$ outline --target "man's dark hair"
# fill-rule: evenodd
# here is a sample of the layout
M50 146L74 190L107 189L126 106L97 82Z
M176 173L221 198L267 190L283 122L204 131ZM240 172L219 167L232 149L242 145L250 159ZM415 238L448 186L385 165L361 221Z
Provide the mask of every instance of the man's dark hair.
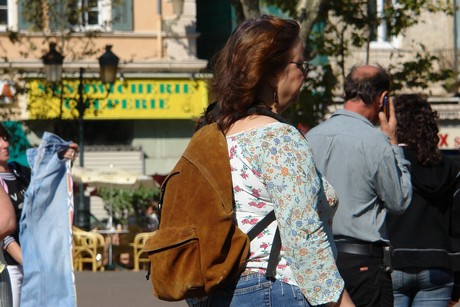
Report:
M357 71L358 67L353 67L351 71L346 77L344 85L344 100L346 101L358 98L362 100L366 104L372 104L380 96L382 92L390 90L390 84L391 82L389 74L380 66L375 66L376 70L370 73L370 72Z

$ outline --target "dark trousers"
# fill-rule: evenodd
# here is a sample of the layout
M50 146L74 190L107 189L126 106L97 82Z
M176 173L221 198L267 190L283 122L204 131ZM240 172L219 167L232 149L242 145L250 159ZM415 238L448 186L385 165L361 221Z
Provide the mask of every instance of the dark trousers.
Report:
M360 255L338 252L337 265L340 273L345 282L345 287L357 307L392 307L394 299L392 287L391 274L383 269L383 257L374 257L366 255Z

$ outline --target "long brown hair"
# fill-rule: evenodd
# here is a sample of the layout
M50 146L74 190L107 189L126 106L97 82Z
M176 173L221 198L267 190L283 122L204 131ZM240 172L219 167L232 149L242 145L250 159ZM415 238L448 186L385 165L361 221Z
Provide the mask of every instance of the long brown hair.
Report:
M207 120L216 122L221 130L225 131L236 121L246 116L247 110L252 107L265 107L266 102L258 101L256 96L262 84L282 70L289 62L293 45L298 40L300 28L298 23L293 20L287 20L272 16L264 15L258 18L246 20L237 27L228 40L225 46L217 55L212 63L214 76L209 85L210 94L213 101L217 101L219 110L215 117Z

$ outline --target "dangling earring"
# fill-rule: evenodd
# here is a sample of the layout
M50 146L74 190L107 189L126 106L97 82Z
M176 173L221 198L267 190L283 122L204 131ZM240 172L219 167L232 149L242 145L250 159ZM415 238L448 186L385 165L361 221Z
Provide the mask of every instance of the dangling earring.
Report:
M274 90L273 93L273 101L276 106L280 105L279 104L278 98L276 90Z
M273 92L273 104L271 108L272 110L272 112L278 113L280 105L280 102L278 100L278 94L276 93L276 89L274 89Z

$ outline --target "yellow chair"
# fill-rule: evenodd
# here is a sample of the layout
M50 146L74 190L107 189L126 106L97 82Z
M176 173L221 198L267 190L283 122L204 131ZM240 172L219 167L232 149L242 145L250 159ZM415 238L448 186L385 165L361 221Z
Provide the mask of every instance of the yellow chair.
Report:
M139 271L140 263L147 263L150 261L148 257L148 254L143 251L143 248L147 239L151 236L152 232L145 232L143 233L139 233L134 237L134 241L130 244L133 248L134 267L134 271Z
M83 263L91 263L92 271L98 271L96 270L104 271L104 268L102 256L104 253L105 245L105 241L103 236L99 233L91 232L84 231L74 226L73 231L73 251L74 271L83 271Z

